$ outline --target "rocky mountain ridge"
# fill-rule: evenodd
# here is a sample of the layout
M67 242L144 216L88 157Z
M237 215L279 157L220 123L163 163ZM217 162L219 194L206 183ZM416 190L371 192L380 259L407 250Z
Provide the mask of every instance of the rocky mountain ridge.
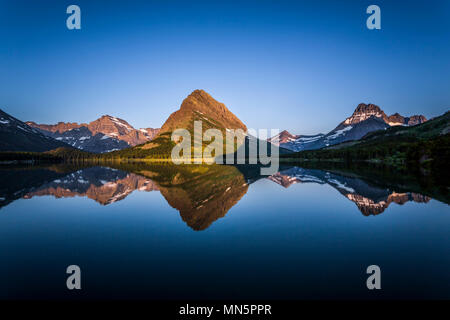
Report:
M384 122L390 126L405 125L417 125L428 120L422 115L414 115L410 117L404 117L398 113L388 116L385 113L380 107L374 104L368 104L360 103L355 110L352 115L343 121L339 126L353 125L364 121L373 116L374 117L382 119Z
M392 126L411 126L423 123L428 120L422 115L414 115L410 117L405 117L397 113L387 116L383 110L378 106L374 104L366 104L362 103L357 106L352 115L344 120L333 130L326 134L319 134L310 136L294 135L285 130L280 136L284 141L280 141L280 146L286 149L297 152L297 151L318 149L338 144L346 141L355 140L359 140L367 134L374 131L383 130ZM269 141L274 140L275 136L269 139Z
M122 119L108 115L105 115L89 123L68 123L60 122L54 125L40 124L30 121L26 122L29 126L39 130L40 132L57 140L62 141L76 148L87 151L97 153L109 152L126 148L147 142L153 139L160 129L147 128L135 129L126 121Z

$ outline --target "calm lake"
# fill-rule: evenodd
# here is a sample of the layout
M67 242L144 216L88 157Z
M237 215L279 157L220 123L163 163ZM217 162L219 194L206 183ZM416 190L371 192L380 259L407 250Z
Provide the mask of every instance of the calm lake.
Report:
M96 299L123 298L168 299L239 299L309 299L450 298L450 217L448 187L438 187L405 174L386 171L304 168L293 166L281 168L279 173L269 177L258 176L259 168L211 165L206 166L132 165L87 167L72 165L0 167L0 299ZM82 289L70 291L66 288L66 267L77 264L81 269ZM381 269L381 290L368 290L366 285L368 265L378 265Z

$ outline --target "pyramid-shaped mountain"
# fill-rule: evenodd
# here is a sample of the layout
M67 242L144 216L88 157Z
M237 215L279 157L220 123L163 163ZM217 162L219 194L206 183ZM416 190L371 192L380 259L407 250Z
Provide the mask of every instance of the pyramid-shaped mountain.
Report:
M223 104L217 101L209 94L203 90L194 90L188 97L184 99L179 109L170 115L161 128L159 132L153 140L147 143L135 147L130 150L124 150L124 152L146 156L161 157L165 158L170 156L172 149L176 144L171 139L172 133L177 129L185 129L189 131L193 141L194 125L194 121L201 121L202 125L202 134L208 129L217 129L221 131L224 138L226 137L226 131L233 129L240 129L245 133L247 129L246 125ZM226 148L226 141L224 141L224 151Z

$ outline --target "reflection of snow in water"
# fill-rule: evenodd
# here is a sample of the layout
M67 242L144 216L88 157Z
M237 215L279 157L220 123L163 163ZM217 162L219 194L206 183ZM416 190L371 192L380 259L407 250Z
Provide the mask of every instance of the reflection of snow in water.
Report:
M354 193L355 191L355 190L349 187L348 187L344 184L343 184L338 181L334 179L330 179L329 182L335 184L337 188L343 189L351 193Z

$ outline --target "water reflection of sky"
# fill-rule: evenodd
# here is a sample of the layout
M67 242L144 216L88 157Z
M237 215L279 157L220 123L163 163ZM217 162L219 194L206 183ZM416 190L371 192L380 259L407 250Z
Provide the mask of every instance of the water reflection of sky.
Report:
M450 212L447 204L431 199L427 204L409 201L402 205L392 204L382 214L363 216L356 206L329 184L297 183L285 188L267 179L261 179L252 184L238 202L231 207L223 218L219 218L203 231L195 231L183 221L178 210L172 207L159 191L130 193L125 199L104 206L86 197L62 198L57 199L52 196L40 196L14 201L0 210L0 254L7 263L0 266L1 298L51 297L71 298L65 287L65 267L76 263L82 268L84 289L80 297L194 298L198 297L233 298L239 297L250 298L370 298L376 296L389 298L426 297L450 297L450 264L448 228L450 224ZM371 264L380 265L382 272L382 292L367 292L365 268Z

